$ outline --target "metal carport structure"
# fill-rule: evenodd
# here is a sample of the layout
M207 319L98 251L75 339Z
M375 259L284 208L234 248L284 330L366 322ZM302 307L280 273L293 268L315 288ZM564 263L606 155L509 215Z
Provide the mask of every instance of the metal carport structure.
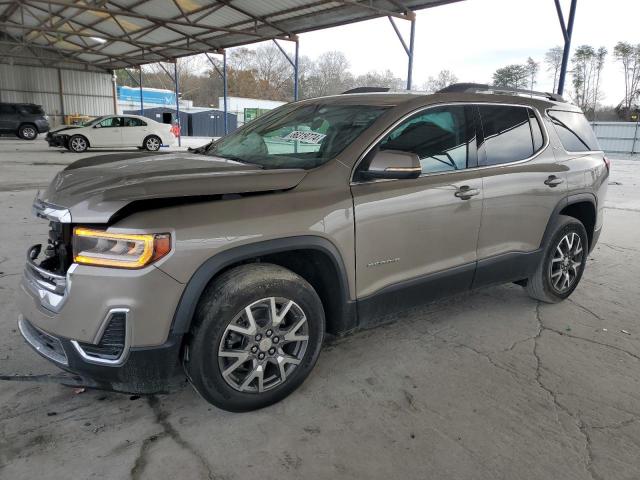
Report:
M270 40L276 43L293 67L294 79L294 99L297 99L298 71L298 34L386 16L390 21L408 57L407 88L411 89L415 27L415 10L437 7L463 0L274 0L266 1L244 0L85 0L81 1L59 0L0 0L0 57L22 65L66 66L80 69L110 71L121 68L135 68L145 64L160 62L174 62L173 80L178 91L179 75L175 58L205 53L211 62L210 54L223 55L223 70L218 70L223 79L225 100L227 96L226 67L226 48ZM560 0L555 0L565 44L558 94L563 92L577 0L572 0L567 23L564 18ZM408 20L411 24L408 44L402 37L394 19ZM295 56L291 58L278 42L283 40L295 42ZM136 81L141 86L141 75Z

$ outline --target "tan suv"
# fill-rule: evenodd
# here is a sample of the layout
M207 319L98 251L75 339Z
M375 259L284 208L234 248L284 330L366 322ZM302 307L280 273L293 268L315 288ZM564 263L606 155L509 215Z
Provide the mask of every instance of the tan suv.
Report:
M581 111L556 97L476 92L480 87L457 85L437 94L389 93L348 94L307 100L282 106L223 139L190 153L108 155L79 160L60 172L34 202L35 214L50 221L48 244L30 247L21 288L19 327L28 344L89 387L139 393L167 392L187 377L204 399L226 410L243 411L264 407L285 397L301 384L316 363L325 333L340 334L383 321L414 304L492 284L516 281L538 300L555 303L569 296L579 283L588 254L600 235L609 165Z

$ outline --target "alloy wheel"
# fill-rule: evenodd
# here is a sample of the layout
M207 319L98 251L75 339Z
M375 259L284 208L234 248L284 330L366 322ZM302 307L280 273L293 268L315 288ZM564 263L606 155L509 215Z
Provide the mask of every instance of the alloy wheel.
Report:
M160 145L160 143L157 138L153 137L150 138L146 140L146 148L151 151L155 151L159 149Z
M292 300L279 297L269 297L257 301L245 307L243 311L237 314L224 331L218 350L218 363L224 379L232 388L245 393L262 393L283 384L301 362L306 352L309 340L309 328L306 315L300 306Z
M71 149L77 152L81 152L85 150L86 148L86 141L81 137L76 137L71 139Z
M22 132L24 138L27 139L31 139L35 138L37 134L35 128L31 127L23 127Z
M570 232L563 236L556 246L549 268L550 283L554 290L561 294L566 292L574 286L579 275L584 258L584 252L580 236L574 232Z

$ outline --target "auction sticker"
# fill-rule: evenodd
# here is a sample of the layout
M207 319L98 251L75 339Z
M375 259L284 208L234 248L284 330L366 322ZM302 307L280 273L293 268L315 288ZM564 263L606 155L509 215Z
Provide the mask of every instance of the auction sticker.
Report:
M320 144L321 142L326 136L325 134L309 131L293 131L286 135L283 139L291 141L299 141L304 143L313 144Z

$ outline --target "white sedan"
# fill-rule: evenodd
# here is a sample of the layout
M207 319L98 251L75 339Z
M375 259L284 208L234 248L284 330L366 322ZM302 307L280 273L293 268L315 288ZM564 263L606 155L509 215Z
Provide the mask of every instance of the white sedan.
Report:
M143 148L150 151L157 151L162 146L172 145L175 141L175 136L171 129L171 125L157 122L148 118L136 115L110 115L97 118L79 126L66 126L50 131L46 138L50 146L64 147L75 152L82 152L90 148L105 148L134 147Z

